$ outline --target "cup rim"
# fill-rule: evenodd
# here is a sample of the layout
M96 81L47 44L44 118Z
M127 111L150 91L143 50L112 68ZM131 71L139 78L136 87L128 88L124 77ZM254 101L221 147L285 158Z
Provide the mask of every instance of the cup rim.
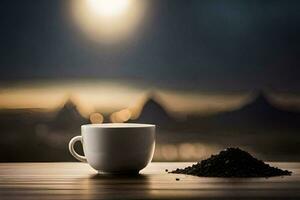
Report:
M156 127L156 125L152 124L135 123L103 123L101 124L85 124L80 126L83 128L143 128Z

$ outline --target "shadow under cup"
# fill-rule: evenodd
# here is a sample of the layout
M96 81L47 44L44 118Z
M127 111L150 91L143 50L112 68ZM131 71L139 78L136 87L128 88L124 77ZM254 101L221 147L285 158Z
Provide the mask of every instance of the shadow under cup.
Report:
M121 123L123 124L113 123L109 123L105 124L90 124L81 126L81 132L82 136L76 136L70 141L69 148L72 155L80 161L87 161L96 171L103 173L137 173L146 166L152 159L155 146L155 125L147 124ZM78 155L74 150L73 145L77 140L81 140L85 156L86 157Z

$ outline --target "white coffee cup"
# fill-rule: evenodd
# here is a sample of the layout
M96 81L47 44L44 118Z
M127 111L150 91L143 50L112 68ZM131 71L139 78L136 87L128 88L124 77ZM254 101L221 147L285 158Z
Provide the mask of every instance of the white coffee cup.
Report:
M89 124L81 126L81 136L74 136L69 143L69 151L74 157L80 161L89 163L89 165L99 172L106 173L137 173L146 166L152 159L155 146L155 125L149 124L123 123L106 123L102 124ZM83 146L84 156L78 154L74 149L74 145L77 141L81 141Z

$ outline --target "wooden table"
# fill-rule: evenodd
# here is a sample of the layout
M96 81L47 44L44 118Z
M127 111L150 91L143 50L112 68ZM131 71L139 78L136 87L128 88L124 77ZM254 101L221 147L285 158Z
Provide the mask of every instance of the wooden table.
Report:
M81 163L0 163L0 200L13 199L36 199L40 200L55 199L100 199L186 199L300 199L300 163L271 163L271 164L294 172L292 176L283 177L265 178L203 178L185 175L169 174L164 169L172 170L180 166L180 168L191 164L192 163L152 163L137 176L116 176L102 175L98 174L86 164Z

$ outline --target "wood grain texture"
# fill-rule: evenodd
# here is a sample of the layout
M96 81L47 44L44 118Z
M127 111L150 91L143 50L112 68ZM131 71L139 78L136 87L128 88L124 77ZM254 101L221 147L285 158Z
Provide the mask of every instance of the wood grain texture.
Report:
M207 178L173 174L168 174L165 169L170 170L190 165L192 163L152 163L137 176L121 176L103 175L99 174L84 163L0 163L0 200L13 199L33 199L42 200L53 199L121 199L300 199L300 163L270 163L273 165L293 171L293 175L285 177L261 178ZM178 182L175 178L179 178Z

